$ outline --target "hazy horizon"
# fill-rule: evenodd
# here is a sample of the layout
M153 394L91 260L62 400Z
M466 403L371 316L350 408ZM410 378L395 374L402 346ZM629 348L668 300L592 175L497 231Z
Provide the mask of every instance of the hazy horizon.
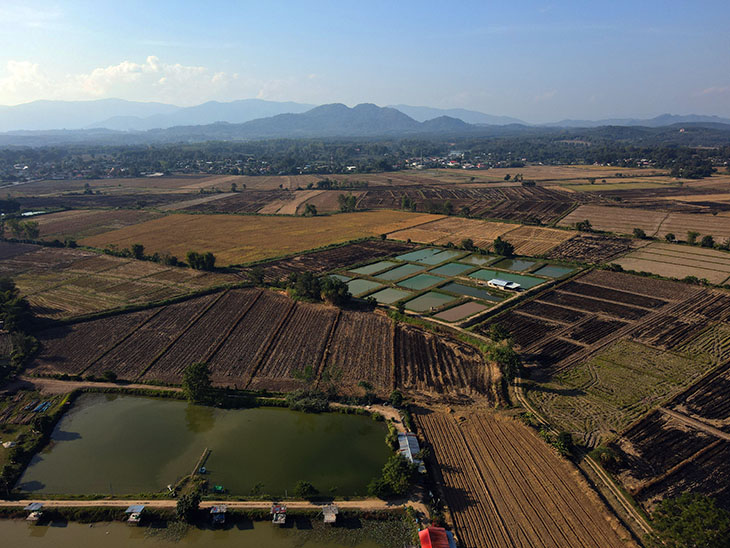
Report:
M213 100L224 102L253 98L314 104L330 103L427 106L437 108L461 108L538 123L567 119L650 118L664 113L730 116L730 36L724 23L730 13L730 3L716 1L686 2L675 1L619 2L591 6L581 2L525 2L518 7L467 2L453 8L438 3L370 3L365 7L325 2L228 5L224 2L195 3L163 1L152 4L131 0L122 9L111 3L8 1L0 9L0 105L14 105L40 100L89 100L110 98L191 106Z

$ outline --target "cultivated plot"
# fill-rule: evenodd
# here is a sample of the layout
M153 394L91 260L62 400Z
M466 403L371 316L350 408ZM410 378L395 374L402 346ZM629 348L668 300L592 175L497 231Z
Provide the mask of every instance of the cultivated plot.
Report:
M457 420L451 415L425 410L416 414L417 423L427 442L448 507L455 524L460 546L467 548L499 548L525 546L554 546L583 548L596 545L597 538L604 547L625 547L629 536L608 513L606 509L567 461L560 459L555 452L526 427L514 421L488 414L471 413Z
M149 253L169 253L183 258L189 250L214 252L220 265L238 264L265 259L365 237L377 236L441 217L437 215L420 214L389 211L374 211L318 217L265 216L261 217L230 215L192 215L176 214L81 240L82 245L101 247L113 244L121 248L128 247L135 243L141 243ZM183 241L178 237L182 232L187 236Z
M360 381L368 381L377 393L386 396L395 388L410 388L431 392L434 397L457 394L479 394L490 398L490 371L477 349L445 336L437 337L415 328L398 328L387 316L376 313L337 309L331 306L294 302L283 294L259 289L234 289L180 302L176 304L71 324L38 333L41 349L30 368L30 372L45 375L63 374L99 377L109 370L115 372L120 379L180 383L185 366L198 361L210 364L214 385L286 391L305 386L317 386L323 390L331 388L346 394L361 394ZM401 296L392 292L380 296L389 300Z
M690 246L654 242L643 248L636 250L614 262L620 265L626 270L649 272L666 277L681 278L692 276L717 284L723 284L730 276L730 253L716 250Z

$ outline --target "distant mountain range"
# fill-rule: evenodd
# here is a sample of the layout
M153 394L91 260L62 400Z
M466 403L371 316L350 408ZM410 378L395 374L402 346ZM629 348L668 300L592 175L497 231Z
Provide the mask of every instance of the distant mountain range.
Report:
M105 129L128 132L135 132L184 126L210 125L219 122L239 124L284 114L301 114L314 109L315 105L292 102L277 102L258 99L247 99L229 102L212 101L189 107L181 107L169 104L137 102L118 99L104 99L92 101L37 101L14 106L0 106L0 132L95 129ZM577 120L569 119L547 124L530 124L516 118L492 115L465 109L444 109L399 104L386 107L404 114L419 123L443 117L459 120L468 124L496 126L513 125L574 128L578 127L623 126L661 127L681 123L715 123L730 124L730 119L714 116L692 115L681 116L665 114L649 119L624 118L595 120ZM361 108L357 114L367 114Z
M730 124L730 119L716 116L698 115L681 115L663 114L656 117L648 119L637 119L633 118L615 119L589 120L576 120L568 119L553 123L543 124L546 127L576 127L587 128L607 126L636 126L656 128L679 124Z
M463 109L441 109L428 107L403 105L390 105L390 107L398 110L409 116L417 121L422 122L443 116L459 119L470 124L499 125L519 124L526 125L530 125L525 122L515 118L504 116L495 116L476 111Z
M462 115L470 119L486 120L473 111L442 111L425 107L379 107L373 104L361 104L351 108L339 103L312 107L300 104L268 102L254 99L227 103L212 102L185 109L168 105L107 100L84 103L59 103L67 115L74 115L76 128L54 129L17 130L0 133L0 146L40 146L66 144L93 144L126 145L212 141L217 140L254 140L278 138L439 138L533 136L551 135L558 139L574 139L583 136L638 143L655 142L659 138L661 142L697 146L707 143L728 143L730 137L730 121L718 117L665 115L649 120L564 121L556 125L533 126L522 123L501 124L469 123L458 117L438 114L444 112ZM47 115L47 124L61 124L65 118L48 101L22 105L35 128L43 125L40 118L33 118L30 105L35 105L36 111ZM100 123L87 121L110 108L125 113ZM162 120L173 126L142 129L132 128L162 124ZM220 117L246 121L235 123L227 121L206 122ZM417 120L400 110L415 109ZM703 129L702 142L697 136L698 129ZM264 112L275 112L275 115L260 117ZM282 112L292 109L301 109L298 113ZM678 132L685 125L688 132ZM1 119L7 111L0 110Z

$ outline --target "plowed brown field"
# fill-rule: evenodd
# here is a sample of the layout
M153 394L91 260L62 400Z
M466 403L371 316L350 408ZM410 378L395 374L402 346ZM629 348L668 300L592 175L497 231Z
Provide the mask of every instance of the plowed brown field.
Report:
M443 486L444 494L455 525L460 545L464 548L552 547L559 548L570 547L581 548L597 546L608 548L631 546L628 534L609 513L571 465L562 459L531 430L517 422L490 414L471 413L459 422L450 415L424 410L416 415L416 420L428 443L440 471L438 479Z

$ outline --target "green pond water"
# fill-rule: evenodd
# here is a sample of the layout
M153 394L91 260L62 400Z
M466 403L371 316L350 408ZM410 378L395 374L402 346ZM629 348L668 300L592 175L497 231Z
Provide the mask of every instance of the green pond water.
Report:
M428 256L417 262L430 265L436 265L446 261L450 260L459 256L463 254L463 252L453 251L449 250L445 250L435 254Z
M525 289L529 289L538 285L546 282L546 280L539 278L527 275L512 274L504 272L487 269L482 269L468 275L469 277L487 281L495 278L508 281L512 281L520 284Z
M397 265L398 263L391 261L380 261L375 263L367 265L354 269L349 271L357 274L364 275L368 275L385 270L392 267Z
M282 529L267 522L244 522L214 530L191 528L183 538L177 542L162 539L159 535L150 535L146 527L132 527L123 523L98 523L91 525L71 522L46 525L34 525L22 520L0 520L0 536L2 546L10 548L80 548L123 548L132 547L155 548L204 548L210 546L218 548L344 548L386 548L388 544L383 544L370 540L348 542L336 539L325 540L311 528L311 522L295 523Z
M417 312L427 312L433 307L437 308L457 300L454 297L435 292L428 292L406 303L404 308Z
M461 262L472 264L479 266L485 265L495 260L496 257L487 255L474 254L458 260Z
M519 271L523 271L535 265L536 261L527 260L521 259L504 259L492 265L496 268L500 268L506 270Z
M575 269L570 267L566 267L555 265L546 265L533 272L533 274L549 277L558 278L566 275L574 271Z
M445 276L457 276L467 271L474 269L474 266L465 265L457 263L450 263L443 265L429 271L430 273L437 274Z
M403 261L422 262L426 258L441 252L441 250L436 248L428 248L410 252L397 256L396 258Z
M371 295L378 303L385 304L391 304L397 301L412 295L412 293L410 292L393 288L386 288Z
M331 274L329 277L333 279L339 280L343 282L347 282L351 280L352 278L348 276L340 274Z
M126 494L159 491L192 471L206 447L212 451L206 464L210 483L223 485L231 494L249 495L253 487L259 485L261 492L276 496L290 493L298 480L310 481L322 494L341 495L365 495L367 483L378 474L390 452L384 442L386 429L383 423L373 421L370 417L333 413L311 414L280 408L259 408L240 410L228 410L192 405L184 401L103 394L89 394L81 396L54 429L51 444L33 458L17 486L24 491L40 493L87 494L95 493Z
M398 285L405 288L418 290L425 289L444 281L445 279L427 274L420 274L402 281L397 284Z
M394 281L423 270L424 267L416 265L410 264L406 264L379 274L375 277L381 280Z
M484 289L457 283L450 283L440 288L442 290L462 295L475 297L486 301L495 302L501 302L504 298L493 295Z
M350 292L354 296L359 296L364 294L375 289L382 287L382 284L373 281L362 279L355 279L346 283Z

